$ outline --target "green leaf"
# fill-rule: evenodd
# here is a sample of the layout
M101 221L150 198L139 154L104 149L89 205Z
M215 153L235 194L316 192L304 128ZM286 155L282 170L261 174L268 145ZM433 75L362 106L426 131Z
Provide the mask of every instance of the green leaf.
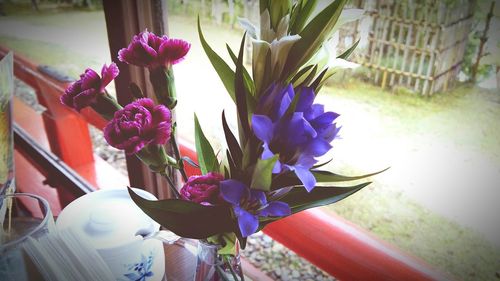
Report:
M346 60L348 59L350 55L351 55L358 45L360 41L360 39L358 39L352 46L340 55L336 57L338 58Z
M225 233L217 236L216 240L213 241L219 243L224 246L222 248L218 250L218 254L223 255L225 254L230 255L234 255L236 250L235 244L237 238L235 234L233 233Z
M236 103L239 122L242 130L240 132L240 139L246 139L250 134L250 127L249 120L247 103L247 99L248 93L244 85L243 72L244 67L243 64L243 56L246 32L243 37L240 45L240 49L236 66L235 78L234 83Z
M316 88L316 94L319 93L320 89L322 88L329 78L333 76L336 72L335 69L328 69L328 70L324 76L323 76L321 81L317 87Z
M327 68L323 70L313 82L313 83L309 86L314 89L315 94L316 96L319 92L319 87L323 78L327 72L328 70L328 68Z
M154 220L164 227L170 230L181 237L197 239L203 239L219 233L230 232L234 232L237 226L232 218L231 211L228 206L206 206L185 200L173 199L169 199L157 201L146 200L138 195L130 188L127 188L132 199L138 207Z
M279 157L277 154L272 157L268 159L264 160L262 159L258 159L252 175L252 181L250 186L252 189L256 189L265 191L269 191L271 187L272 179L272 171Z
M259 99L263 93L264 93L272 82L272 70L271 72L272 66L271 55L271 51L269 50L266 54L265 61L265 65L263 73L264 77L260 86L261 87L256 89L256 98ZM254 76L255 78L255 74L254 72ZM257 84L256 87L258 86Z
M343 182L357 180L365 178L379 174L389 169L389 167L380 171L363 175L357 176L345 176L337 174L327 171L318 171L320 170L315 171L313 170L312 172L318 182Z
M299 77L296 81L292 82L294 87L294 88L298 88L302 86L307 86L307 84L313 79L316 74L318 67L317 63L316 65L312 65L312 68ZM296 74L295 77L297 76Z
M260 15L261 14L267 9L268 11L269 9L270 0L259 0Z
M238 178L235 176L238 172L238 170L234 161L229 151L230 150L226 150L226 156L229 168L229 171L228 171L231 176L231 178Z
M184 156L180 158L182 159L182 160L186 162L190 165L195 168L200 168L198 164L193 160L190 158L186 156Z
M312 81L316 74L317 73L318 65L315 65L312 70L304 80L304 81L301 82L300 85L306 86Z
M336 174L328 171L314 170L310 170L316 179L317 183L322 183L343 182L352 181L362 179L379 174L389 169L389 167L380 171L372 173L362 175L358 176L347 176ZM272 189L276 189L287 186L295 186L302 185L302 183L293 172L287 172L289 173L282 174L276 177L273 181Z
M305 76L314 66L315 65L309 65L304 67L294 75L290 82L291 83L295 85L299 84L308 76ZM305 77L303 77L304 75Z
M242 165L243 153L236 138L228 126L224 111L223 110L222 117L222 123L227 145L229 149L229 151L235 164L238 169L240 169Z
M293 45L290 51L286 65L282 74L282 78L285 79L298 68L309 60L317 51L329 36L341 14L343 8L347 1L348 0L336 0L324 9L310 22L305 27L299 34L302 38Z
M250 141L247 140L247 141L243 143L243 150L242 169L245 170L250 166L252 165L252 160L251 162L252 157L251 153L252 147L251 149Z
M253 95L255 94L255 88L254 83L251 77L248 72L244 67L243 69L243 74L244 78L245 86L248 92ZM235 64L236 66L237 62L237 58L233 51L231 49L227 43L226 46L226 47L231 58Z
M322 206L334 203L347 197L358 191L372 182L367 182L354 186L348 187L326 186L316 186L310 193L302 187L296 187L294 188L279 201L287 202L292 209L292 213L296 213L310 208Z
M197 117L195 113L194 119L195 121L195 142L196 150L198 157L198 162L203 175L212 171L218 171L218 163L213 149L209 142L205 136L202 130Z
M313 166L312 169L316 169L326 165L332 162L330 161L333 161L333 158L329 160L320 164L318 164Z
M292 10L290 21L290 29L289 27L290 34L299 34L302 30L312 12L313 12L315 7L317 3L317 0L300 0L296 5L295 9Z
M198 30L200 41L204 50L212 65L216 71L225 87L232 99L236 102L235 93L234 83L235 73L227 64L208 44L203 35L201 28L200 20L198 16Z

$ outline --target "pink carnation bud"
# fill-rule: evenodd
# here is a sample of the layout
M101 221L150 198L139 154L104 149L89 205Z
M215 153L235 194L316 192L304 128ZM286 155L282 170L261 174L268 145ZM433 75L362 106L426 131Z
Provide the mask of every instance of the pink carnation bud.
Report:
M115 63L112 62L109 66L103 65L101 72L101 77L93 70L89 68L84 73L80 75L80 79L70 85L60 99L62 103L79 111L83 108L94 104L100 94L104 93L106 87L112 80L118 76L119 70Z
M183 59L188 52L191 46L188 42L180 39L173 39L166 36L158 36L146 30L134 36L128 47L120 50L118 54L119 60L125 63L143 67L147 67L151 69L175 64L183 60Z
M198 203L205 205L218 205L226 203L220 195L219 189L219 185L220 181L225 180L221 174L211 172L207 174L200 176L191 176L181 189L180 194L182 199Z

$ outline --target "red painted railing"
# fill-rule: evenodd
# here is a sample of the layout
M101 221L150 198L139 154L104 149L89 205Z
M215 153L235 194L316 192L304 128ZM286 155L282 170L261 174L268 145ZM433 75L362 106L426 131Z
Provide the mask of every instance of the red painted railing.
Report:
M317 208L296 214L267 226L264 232L325 271L342 280L450 280L450 277L434 269L423 261L402 252L391 245L374 237L360 228L334 214L327 214ZM79 114L62 106L58 100L66 85L38 72L36 64L21 56L15 55L15 76L34 88L40 101L48 110L43 115L43 122L51 149L57 155L66 162L97 188L118 184L126 185L125 180L100 158L93 155L87 128L87 122L102 129L105 123L103 119L90 109L85 109ZM26 108L19 105L14 109L14 119L30 133L37 134L36 126L36 116ZM196 160L196 153L192 144L181 139L180 144L181 154ZM65 198L64 187L58 187L58 196L63 206L75 198ZM23 120L23 112L32 116L31 121ZM188 165L188 174L195 174L199 172ZM4 56L8 50L0 46L0 57ZM18 185L34 184L34 181L26 182L18 180ZM52 197L57 195L48 191L42 195ZM33 171L18 169L19 173L33 173ZM41 143L48 140L39 139Z

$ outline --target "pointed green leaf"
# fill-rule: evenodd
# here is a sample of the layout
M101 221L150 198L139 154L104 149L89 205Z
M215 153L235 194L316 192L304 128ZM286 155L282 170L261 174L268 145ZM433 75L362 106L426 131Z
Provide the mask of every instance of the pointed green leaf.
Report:
M307 77L301 82L299 86L302 85L302 86L306 86L312 81L316 74L318 69L318 65L315 65L314 67Z
M292 209L292 213L296 213L310 208L322 206L334 203L347 197L358 191L372 182L367 182L354 186L348 187L326 186L316 186L310 193L302 187L298 187L294 188L279 201L287 202Z
M370 184L370 182L366 182L355 186L349 187L321 186L315 187L311 192L307 192L303 186L293 187L291 191L278 200L288 203L291 208L292 214L311 208L328 205L342 200ZM259 225L259 230L263 229L267 225L277 220L281 219L281 217L276 218L271 217L267 218L261 218Z
M198 30L200 41L204 50L212 65L216 71L229 94L234 101L236 101L235 94L234 82L235 74L234 72L227 64L208 44L203 35L201 28L200 20L198 16Z
M238 170L234 161L229 151L230 150L226 150L226 156L229 168L229 173L231 176L231 178L236 178L235 176L235 172L236 174Z
M347 58L351 55L358 45L360 41L360 39L358 39L352 46L340 55L336 57L338 58L347 60Z
M259 86L261 87L256 89L256 97L258 100L261 96L267 89L272 82L272 70L271 72L272 66L271 57L271 53L269 50L266 54L265 61L265 65L263 73L264 75L262 81L262 85Z
M184 156L180 158L182 159L182 160L186 162L190 165L195 168L199 168L199 166L195 161L188 157L186 156Z
M292 12L290 20L290 34L299 34L302 30L307 21L311 14L314 10L318 0L303 0L298 2L296 8Z
M237 226L232 218L231 211L228 206L206 206L185 200L173 199L169 199L157 201L153 201L147 200L136 194L130 187L128 190L131 197L135 204L149 216L158 223L181 237L197 239L203 239L219 233L230 232L234 232Z
M275 155L270 158L265 160L261 159L258 159L252 175L252 181L250 186L252 189L256 189L265 191L269 191L271 186L272 180L272 171L280 155Z
M266 9L269 10L269 8L270 0L259 0L259 3L260 13L263 13Z
M304 67L294 75L290 82L291 83L295 85L296 85L303 81L310 71L314 66L315 65L309 65ZM299 80L300 79L302 80Z
M283 79L287 79L294 71L308 61L317 51L329 36L341 14L343 8L347 1L348 0L336 0L324 9L310 22L305 27L299 34L302 38L293 45L290 51L286 65L282 77Z
M243 150L242 169L245 170L251 165L252 165L251 160L252 157L250 152L251 152L250 142L247 139L247 141L243 143Z
M324 77L328 70L328 68L327 68L323 70L313 82L310 86L312 88L313 88L316 95L319 93L319 86Z
M323 163L319 164L313 166L312 169L316 169L326 165L332 162L330 161L333 161L333 158Z
M233 233L225 233L221 235L219 235L219 241L222 240L224 246L220 249L218 250L218 254L222 255L226 254L227 255L234 255L236 250L235 244L237 238L235 234Z
M222 123L227 145L229 149L229 151L235 164L238 169L241 169L243 156L243 153L240 147L236 138L228 126L224 111L223 110L222 117Z
M326 73L322 78L321 82L319 84L316 88L316 94L319 93L320 89L324 86L330 77L331 77L337 72L333 69L329 69Z
M365 178L379 174L389 169L389 167L380 171L363 175L357 176L345 176L337 174L327 171L315 171L313 170L312 172L318 182L341 182L357 180Z
M245 40L246 34L244 34L240 45L240 49L236 66L235 78L234 83L236 102L239 123L241 127L240 134L240 139L246 139L250 134L250 127L249 120L247 103L247 99L248 93L244 85L243 72L244 67L243 64L243 57Z
M255 94L255 88L254 83L246 68L243 68L243 73L246 90L253 95ZM226 46L226 47L231 58L235 64L236 66L237 62L237 58L233 51L231 49L227 43Z
M218 163L213 149L209 142L205 136L202 130L197 117L195 113L194 119L195 121L195 142L196 150L198 157L198 162L203 175L212 171L218 171Z
M328 171L312 170L311 171L315 177L317 182L320 183L344 182L357 180L365 178L376 175L385 171L389 169L387 168L380 171L372 173L362 175L358 176L345 176L333 173ZM302 185L302 183L293 172L289 172L275 177L273 181L272 190L287 186L295 186Z

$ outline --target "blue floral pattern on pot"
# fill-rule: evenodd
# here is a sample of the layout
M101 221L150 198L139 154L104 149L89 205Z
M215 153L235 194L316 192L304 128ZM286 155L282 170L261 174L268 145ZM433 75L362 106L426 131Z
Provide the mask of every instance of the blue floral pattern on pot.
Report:
M140 281L144 281L148 280L148 278L153 276L154 275L152 271L151 270L153 263L153 256L151 253L147 258L143 255L141 255L141 261L130 265L127 265L129 273L123 275L129 279L126 280Z

